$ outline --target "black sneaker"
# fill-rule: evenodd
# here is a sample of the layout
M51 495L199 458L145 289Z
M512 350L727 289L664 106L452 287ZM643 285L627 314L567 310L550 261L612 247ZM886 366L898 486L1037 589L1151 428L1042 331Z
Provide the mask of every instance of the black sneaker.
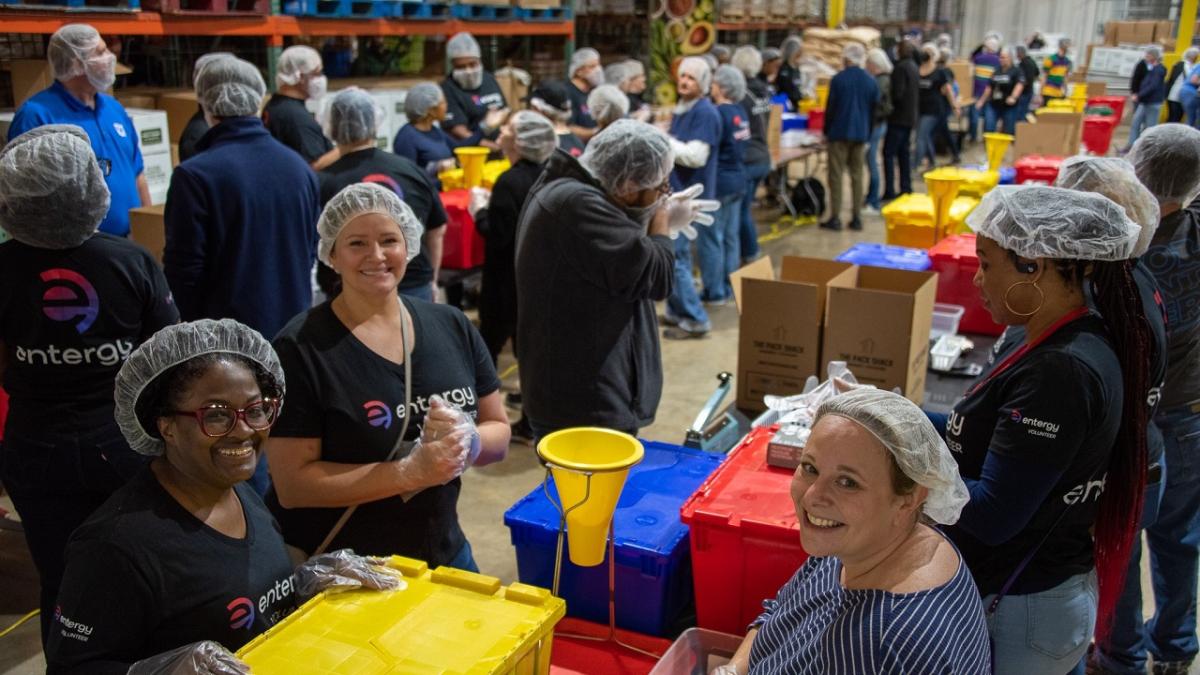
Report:
M858 218L853 218L850 222L848 226L850 230L857 231L862 231L863 228L861 220Z
M527 418L523 417L519 421L510 425L511 435L510 442L519 443L525 445L532 445L534 440L534 433L530 424Z
M1190 672L1191 665L1191 661L1180 661L1176 662L1153 663L1152 672L1155 675L1186 675Z
M508 392L505 397L505 404L509 407L520 408L522 404L522 396L520 391Z
M708 330L702 331L690 331L678 326L673 326L666 328L663 332L664 339L677 340L697 339L705 337L708 333Z
M819 224L819 228L828 230L837 231L842 230L842 225L838 217L833 217L826 221Z

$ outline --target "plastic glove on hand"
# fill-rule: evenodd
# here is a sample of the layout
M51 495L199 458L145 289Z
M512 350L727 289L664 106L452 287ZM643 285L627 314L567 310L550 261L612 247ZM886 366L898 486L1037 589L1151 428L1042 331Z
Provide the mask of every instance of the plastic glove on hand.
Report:
M490 199L490 191L485 188L479 187L472 187L470 190L470 197L468 205L468 211L472 218L475 218L478 212L488 206Z
M350 549L339 550L314 556L299 566L295 572L296 590L301 597L306 599L328 589L347 590L357 588L386 591L402 589L406 586L399 573L383 566L381 560L357 555Z
M681 234L691 240L696 239L697 233L692 224L696 223L707 226L714 222L714 217L708 214L720 209L720 202L715 200L700 200L695 198L703 192L703 186L698 183L684 190L673 194L668 197L666 207L668 211L668 230L672 239L676 239Z
M247 675L251 673L249 666L238 659L222 645L214 641L203 641L194 643L135 662L127 671L127 675Z
M476 426L471 416L456 405L448 402L439 396L435 395L430 398L430 410L427 415L421 437L434 442L450 434L457 432L464 436L462 449L465 454L467 466L473 464L481 450L481 440Z
M483 126L493 130L499 128L506 120L510 113L509 108L501 108L503 109L491 110L486 114L483 122Z

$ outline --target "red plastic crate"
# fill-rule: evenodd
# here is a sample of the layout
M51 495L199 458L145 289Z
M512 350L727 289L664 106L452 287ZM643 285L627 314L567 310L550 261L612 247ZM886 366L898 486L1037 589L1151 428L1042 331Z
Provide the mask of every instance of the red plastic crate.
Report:
M763 600L773 598L807 558L800 544L800 531L790 490L793 471L766 465L767 446L777 427L754 428L730 453L727 459L681 508L681 520L691 528L691 549L698 625L703 628L744 636L749 623L761 614Z
M823 132L823 128L825 119L825 109L813 109L808 112L808 125L807 129L811 132Z
M1117 118L1097 115L1090 115L1083 118L1082 143L1088 151L1097 155L1104 155L1108 152L1117 123Z
M950 235L928 250L933 270L938 273L937 302L959 305L966 309L959 323L959 332L1000 336L1005 326L994 322L982 302L980 294L973 281L979 266L976 250L976 238L974 234Z
M471 269L482 265L484 260L484 240L477 232L473 218L467 210L470 194L467 189L441 192L441 199L447 213L448 220L443 241L442 268L458 270Z
M1040 181L1052 185L1057 177L1063 158L1054 156L1030 155L1017 160L1014 165L1016 172L1016 184L1023 184L1030 181Z
M631 650L609 641L588 640L568 637L562 634L581 635L602 638L608 635L608 626L565 617L557 624L552 646L550 675L646 675L652 670L658 659ZM665 654L672 644L670 640L647 636L618 628L616 634L621 642L658 655Z
M1115 120L1114 126L1120 122L1122 118L1126 99L1122 96L1099 96L1087 99L1087 106L1094 106L1103 105L1112 109L1114 113L1113 117Z

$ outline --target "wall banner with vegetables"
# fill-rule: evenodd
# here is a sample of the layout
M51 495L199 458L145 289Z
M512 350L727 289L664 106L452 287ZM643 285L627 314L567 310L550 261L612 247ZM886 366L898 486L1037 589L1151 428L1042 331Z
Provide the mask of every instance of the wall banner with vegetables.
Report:
M651 25L650 47L651 63L649 78L655 101L659 105L673 105L676 100L674 77L679 62L683 57L707 53L716 40L714 0L649 0Z

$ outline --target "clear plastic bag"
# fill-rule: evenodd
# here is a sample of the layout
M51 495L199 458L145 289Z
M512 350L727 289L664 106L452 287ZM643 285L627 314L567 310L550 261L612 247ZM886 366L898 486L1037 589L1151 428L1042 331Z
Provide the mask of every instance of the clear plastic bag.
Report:
M214 641L200 641L135 662L127 671L127 675L247 675L251 672L249 666L239 660L222 645Z

